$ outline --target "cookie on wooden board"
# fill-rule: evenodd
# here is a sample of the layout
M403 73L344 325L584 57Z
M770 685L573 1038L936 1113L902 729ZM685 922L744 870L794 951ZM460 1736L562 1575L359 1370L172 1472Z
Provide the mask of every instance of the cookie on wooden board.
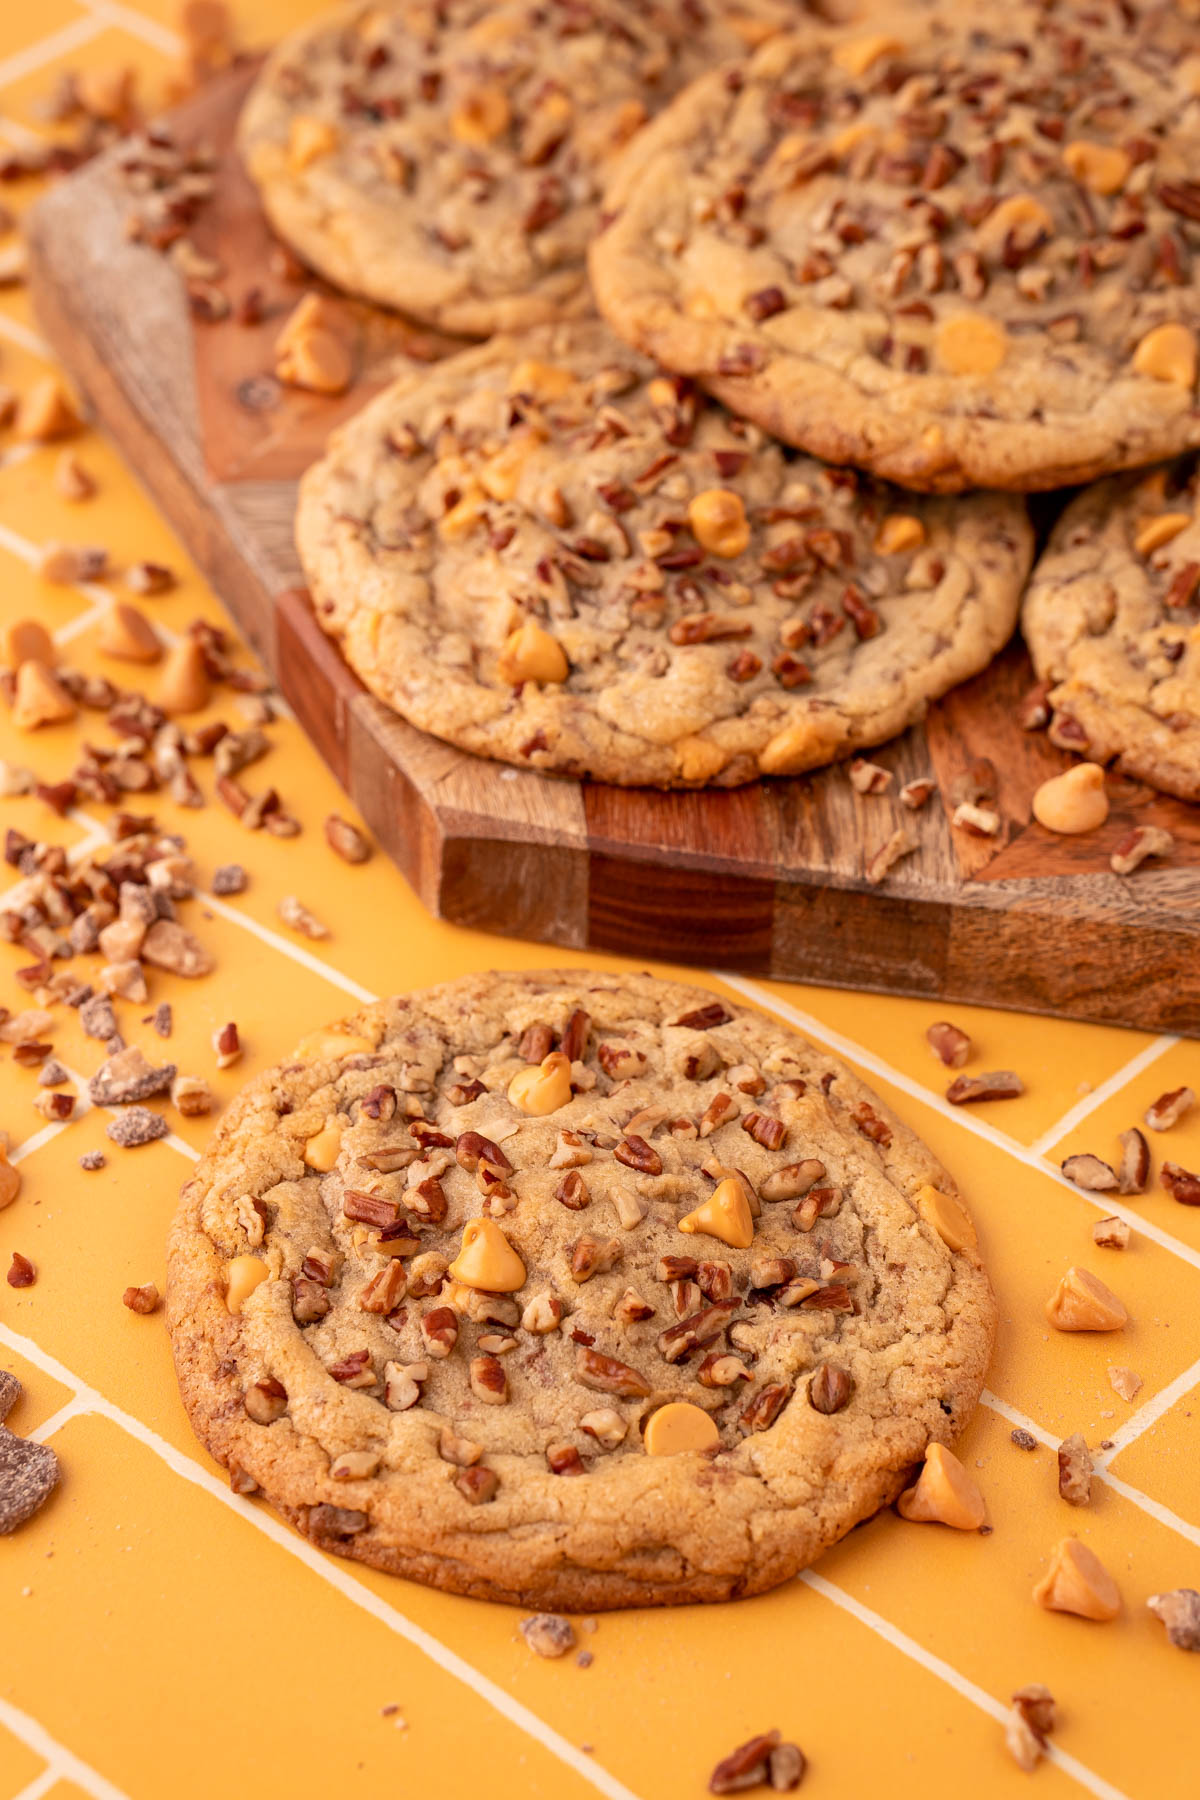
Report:
M846 1068L773 1020L704 991L644 975L554 972L477 975L377 1005L304 1041L292 1059L256 1078L228 1112L184 1192L169 1249L168 1317L182 1393L196 1431L243 1492L254 1487L318 1545L458 1593L566 1610L723 1599L782 1582L895 1495L930 1443L949 1444L964 1426L983 1383L996 1318L993 1297L954 1183L929 1150Z
M797 0L688 0L635 4L630 0L402 0L388 5L354 5L305 26L278 46L248 99L239 127L239 144L274 229L318 272L348 291L467 336L482 336L586 308L585 250L598 222L601 190L612 162L638 128L690 79L756 45L768 32L803 15Z
M1039 676L1052 683L1050 736L1063 747L1100 762L1114 762L1123 772L1186 800L1200 801L1200 475L1195 455L1141 474L1120 476L1095 484L1076 497L1058 521L1033 574L1023 608L1023 630Z
M296 539L319 619L367 686L415 725L465 749L531 768L623 784L736 785L762 774L794 774L874 745L920 719L931 700L985 667L1011 634L1033 546L1023 500L1007 495L923 499L789 452L679 379L663 376L592 319L498 340L402 380L356 415L301 483Z
M1102 0L1038 0L1009 7L906 9L827 39L802 34L766 43L741 70L701 77L633 145L605 200L611 219L592 247L591 268L599 309L632 344L707 385L732 407L810 453L868 468L917 489L1052 488L1166 457L1200 442L1196 384L1200 302L1200 58L1195 7Z

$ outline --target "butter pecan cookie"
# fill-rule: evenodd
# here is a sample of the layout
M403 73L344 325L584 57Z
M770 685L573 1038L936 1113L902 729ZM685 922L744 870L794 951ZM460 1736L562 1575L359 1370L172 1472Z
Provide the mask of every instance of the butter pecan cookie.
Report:
M292 1059L255 1079L230 1110L185 1189L169 1246L168 1317L182 1393L196 1431L244 1493L255 1488L315 1543L395 1573L474 1596L568 1609L725 1599L782 1582L895 1495L930 1443L950 1444L964 1426L983 1384L996 1311L971 1224L949 1176L925 1146L848 1069L769 1018L704 991L647 976L563 972L479 975L382 1003L303 1042Z
M744 51L800 12L795 0L740 0L730 9L712 0L635 4L627 0L403 0L341 9L288 37L270 58L243 111L238 141L269 218L278 233L330 282L465 336L516 328L586 307L585 251L598 222L600 192L611 162L645 120L696 75Z
M354 418L302 482L296 537L319 619L364 682L412 723L468 750L533 768L627 784L724 785L816 767L896 734L922 715L930 700L984 667L1011 634L1033 546L1023 501L1009 495L915 500L876 481L796 456L674 377L662 376L593 320L494 341L397 383Z
M739 69L705 75L662 114L630 150L605 201L613 217L592 248L591 270L600 309L623 336L786 440L833 461L854 463L917 489L1050 488L1160 459L1200 442L1196 386L1200 293L1200 65L1195 8L1108 0L1041 0L1007 7L902 11L886 29L774 39Z
M1052 682L1050 736L1062 747L1101 762L1113 761L1126 773L1187 800L1200 801L1200 476L1194 454L1144 474L1118 477L1096 484L1077 497L1061 516L1036 567L1024 604L1023 629L1039 676Z

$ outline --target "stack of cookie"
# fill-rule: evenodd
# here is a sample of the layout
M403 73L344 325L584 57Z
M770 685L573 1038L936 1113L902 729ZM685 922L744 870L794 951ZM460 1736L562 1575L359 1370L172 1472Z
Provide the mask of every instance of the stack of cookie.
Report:
M287 42L269 64L243 118L243 148L276 228L332 281L457 332L505 334L395 385L343 430L303 484L297 535L319 615L367 686L417 725L467 749L544 771L663 786L727 785L811 769L894 736L951 686L983 668L1012 633L1034 555L1024 493L1114 476L1070 506L1055 528L1026 598L1025 633L1050 697L1054 741L1190 798L1200 797L1200 546L1191 464L1119 476L1200 445L1196 392L1200 221L1200 26L1193 6L1099 0L1022 0L1002 15L909 4L836 30L777 0L633 7L617 0L452 0L346 13Z

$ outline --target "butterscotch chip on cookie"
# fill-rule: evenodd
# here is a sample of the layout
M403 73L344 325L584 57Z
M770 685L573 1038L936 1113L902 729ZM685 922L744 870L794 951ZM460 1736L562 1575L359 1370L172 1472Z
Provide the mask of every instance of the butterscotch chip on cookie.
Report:
M182 1393L198 1436L320 1546L449 1590L554 1612L735 1597L782 1582L900 1491L913 1465L958 1436L982 1388L996 1309L975 1245L943 1234L918 1199L936 1188L965 1220L952 1180L927 1149L848 1069L775 1022L706 992L647 976L569 971L475 976L372 1006L255 1079L225 1115L183 1196L169 1246L167 1312ZM704 1207L729 1182L741 1205ZM310 1156L313 1141L336 1143L335 1155Z
M590 255L599 308L623 336L676 371L700 379L737 411L814 454L864 467L917 489L1051 488L1170 455L1200 442L1196 387L1200 309L1194 263L1200 244L1200 130L1195 21L1184 7L1118 0L1019 0L1011 7L906 8L818 40L810 31L764 44L741 70L705 75L650 124L616 171L605 199L607 222Z
M1023 630L1039 675L1050 683L1050 733L1055 742L1186 800L1200 800L1200 476L1194 454L1143 474L1119 476L1093 485L1075 499L1059 519L1033 575L1023 607Z
M243 111L238 141L273 228L310 264L338 286L464 335L484 335L587 309L585 251L599 223L602 186L613 163L642 123L694 77L735 57L797 16L793 0L694 0L686 6L625 0L471 0L393 0L393 4L345 7L289 36L270 58Z
M921 717L931 700L984 667L1010 635L1033 546L1023 500L1011 495L921 499L787 451L680 379L663 375L592 320L494 341L394 384L341 431L302 484L296 537L320 622L370 689L416 725L468 750L540 770L636 785L736 785L760 775L793 775L887 739Z

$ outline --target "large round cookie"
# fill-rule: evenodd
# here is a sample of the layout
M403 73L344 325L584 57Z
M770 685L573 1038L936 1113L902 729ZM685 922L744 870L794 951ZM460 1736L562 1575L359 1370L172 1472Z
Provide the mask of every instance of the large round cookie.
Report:
M378 1005L304 1043L292 1060L256 1078L229 1112L185 1191L169 1247L168 1311L179 1379L194 1428L215 1456L321 1546L459 1593L566 1609L724 1599L778 1584L894 1496L929 1443L954 1440L980 1393L993 1334L995 1302L952 1181L925 1146L846 1068L764 1016L652 976L570 972L480 975ZM672 1427L702 1433L710 1444L672 1451Z
M633 133L691 78L744 50L801 11L795 0L741 0L730 10L711 0L650 0L437 0L393 0L393 4L346 7L294 33L273 53L246 104L239 127L239 144L273 226L317 271L347 290L469 336L516 328L586 306L585 256L598 219L600 191L610 164Z
M794 35L763 46L740 73L706 75L665 111L631 149L605 204L615 216L592 248L591 267L599 307L623 336L673 369L702 379L731 406L811 453L865 467L918 489L953 491L976 485L1044 489L1152 461L1200 442L1196 389L1200 235L1200 40L1187 8L1112 0L1040 0L1040 4L907 10L892 21L824 40Z
M1050 729L1056 741L1187 800L1200 801L1200 480L1195 455L1147 473L1113 478L1086 489L1063 513L1034 572L1024 605L1023 628L1039 676L1054 683L1049 698L1055 710Z
M1033 547L1023 502L1009 495L923 500L794 455L677 380L661 376L593 320L492 343L401 381L359 413L302 482L296 537L319 617L366 685L415 724L463 748L525 766L628 784L739 784L759 774L792 774L884 740L921 716L930 700L984 667L1010 635Z

